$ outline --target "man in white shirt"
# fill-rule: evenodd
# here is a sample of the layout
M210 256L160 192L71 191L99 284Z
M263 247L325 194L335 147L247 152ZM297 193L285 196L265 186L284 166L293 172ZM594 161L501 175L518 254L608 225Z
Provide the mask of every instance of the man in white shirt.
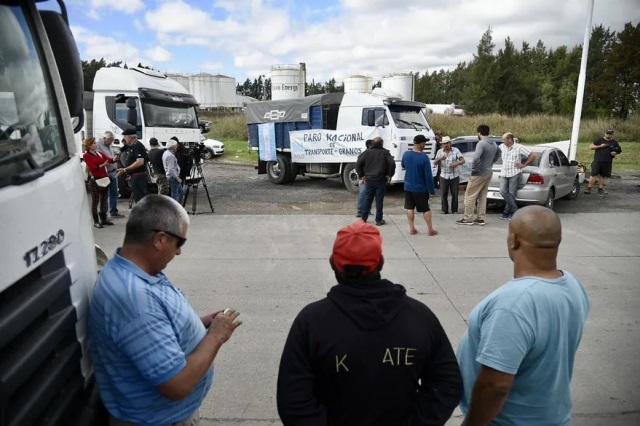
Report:
M162 154L162 160L168 182L169 182L171 193L171 197L179 203L182 204L184 195L184 190L182 186L182 181L180 178L180 170L175 153L178 147L178 143L172 139L166 143L167 150Z
M504 220L510 220L514 214L518 209L516 202L516 195L521 177L522 169L529 165L536 158L536 154L523 145L514 142L514 138L513 134L508 132L502 136L502 143L499 147L501 151L502 163L502 167L500 177L500 192L505 202L505 207L501 219ZM523 164L521 161L523 157L528 157Z

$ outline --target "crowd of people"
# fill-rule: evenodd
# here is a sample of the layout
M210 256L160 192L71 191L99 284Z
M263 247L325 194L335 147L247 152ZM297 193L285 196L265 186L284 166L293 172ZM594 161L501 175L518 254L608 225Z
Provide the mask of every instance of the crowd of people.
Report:
M513 203L514 187L521 170L535 160L535 153L516 143L511 133L504 134L500 148L488 138L489 127L482 125L477 127L479 140L465 201L465 216L457 223L483 225L488 174L498 155L502 155L501 192L507 202L502 217L508 221L507 249L513 265L513 278L492 292L471 311L466 332L455 352L437 316L425 304L407 295L406 288L381 276L384 265L383 238L378 229L367 222L372 204L376 199L375 225L384 226L383 203L385 188L396 167L378 137L368 142L356 165L363 189L358 199L359 220L338 230L328 262L336 281L325 298L308 304L294 319L282 351L277 380L277 410L284 425L444 425L458 405L464 415L463 426L498 424L531 425L567 425L571 419L571 380L575 358L591 303L581 282L567 270L558 269L557 257L562 238L561 220L552 210L538 206L519 208ZM177 140L170 140L164 153L152 139L150 153L135 151L118 172L137 176L138 168L150 161L159 187L172 196L149 194L138 199L127 220L124 242L98 276L89 312L90 347L99 393L108 411L111 426L154 425L193 426L199 423L199 408L214 383L214 360L241 323L238 310L229 308L198 315L182 293L163 271L187 242L190 220L173 189L183 181L176 157ZM422 213L429 235L435 235L428 199L436 194L431 162L423 152L427 138L416 135L412 149L404 154L400 165L405 171L405 207L411 235L416 233L415 212ZM94 221L103 223L111 205L106 202L116 156L108 157L91 137L85 141L85 160L94 179L92 185ZM445 135L436 154L441 190L451 196L451 204L443 204L443 212L457 212L457 169L465 161ZM591 145L597 156L592 167L602 178L611 172L596 162L605 162L600 150L615 158L622 150L610 139ZM130 148L139 142L133 136L124 140ZM109 148L111 135L105 134L102 144Z
M166 144L166 149L161 148L157 138L152 137L149 141L149 152L142 142L138 140L135 130L127 129L122 132L123 147L117 154L112 145L115 139L113 132L105 131L101 140L97 140L93 137L83 140L83 160L89 173L88 186L90 190L92 215L95 228L102 228L106 225L113 225L112 218L125 218L118 210L119 187L118 176L126 175L125 183L131 190L131 197L135 204L150 193L149 184L153 182L158 194L169 196L183 205L184 199L184 185L192 166L192 160L185 152L185 146L174 136ZM121 167L116 167L119 162Z
M359 220L338 230L328 262L337 280L325 298L308 304L294 319L283 349L277 379L277 410L284 425L444 425L458 405L463 410L465 426L496 424L539 425L568 425L571 415L570 381L575 357L589 309L589 300L581 282L568 271L557 268L557 256L562 234L561 223L554 211L534 205L517 210L509 224L507 247L513 266L513 278L478 303L469 316L467 331L455 352L437 316L423 303L407 295L406 288L381 276L385 261L382 236L376 227ZM214 383L214 362L220 350L242 323L237 310L230 308L198 315L181 292L163 271L186 244L191 220L182 206L171 197L151 194L138 201L128 217L123 244L103 268L97 280L89 312L90 348L99 392L113 426L150 425L197 426L201 404Z

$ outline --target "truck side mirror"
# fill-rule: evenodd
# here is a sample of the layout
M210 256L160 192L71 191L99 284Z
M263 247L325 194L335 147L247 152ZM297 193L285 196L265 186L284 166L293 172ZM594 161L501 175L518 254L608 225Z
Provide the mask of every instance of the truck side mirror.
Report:
M63 87L67 104L74 128L74 133L78 132L84 125L83 104L83 75L81 62L75 41L71 32L64 18L60 13L49 10L41 10L39 13L47 34L57 66Z
M131 124L132 126L137 127L137 116L136 103L135 99L131 98L127 98L125 105L128 107L127 114L127 123Z
M367 125L372 127L376 125L375 120L375 110L369 110L367 114Z

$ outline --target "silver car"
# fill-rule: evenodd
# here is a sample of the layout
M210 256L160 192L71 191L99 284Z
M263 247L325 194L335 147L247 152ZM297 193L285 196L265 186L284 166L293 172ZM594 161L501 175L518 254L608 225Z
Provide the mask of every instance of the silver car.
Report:
M556 200L561 198L572 199L577 198L580 192L580 183L576 161L570 161L560 149L552 147L534 146L529 148L538 155L531 164L522 170L521 179L516 196L518 204L539 204L553 209ZM501 158L494 164L493 173L488 192L487 200L497 202L505 202L500 193L500 176L502 159Z

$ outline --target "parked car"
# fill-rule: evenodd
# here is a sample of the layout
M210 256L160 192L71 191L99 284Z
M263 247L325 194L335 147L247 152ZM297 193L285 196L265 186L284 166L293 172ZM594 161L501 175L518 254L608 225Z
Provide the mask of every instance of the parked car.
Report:
M213 139L206 138L204 135L201 135L201 142L206 146L202 154L202 158L208 160L215 156L224 155L225 144L220 141Z
M207 120L198 120L198 123L201 133L205 133L209 132L210 128L211 128L212 122Z
M477 144L479 141L477 136L461 136L452 140L452 148L454 147L458 148L465 159L465 164L459 166L460 178L460 184L466 184L471 176L471 170L474 154ZM502 142L501 136L489 136L488 138L494 141L499 146ZM518 142L518 138L515 138L515 142Z
M580 192L580 180L577 168L578 162L570 161L562 151L556 147L542 146L534 146L529 148L538 155L531 164L522 170L521 181L517 191L516 200L518 204L539 204L552 209L559 198L573 199L577 198ZM500 175L502 162L501 158L494 164L492 177L487 196L488 201L505 202L500 193Z

